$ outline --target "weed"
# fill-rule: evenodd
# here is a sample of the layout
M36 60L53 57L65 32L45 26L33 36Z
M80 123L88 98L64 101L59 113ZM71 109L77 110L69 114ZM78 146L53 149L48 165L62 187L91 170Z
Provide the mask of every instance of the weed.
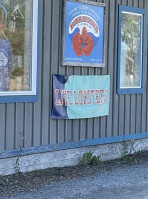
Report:
M121 156L121 161L129 163L130 161L131 163L131 160L129 156L127 155L122 157Z
M96 165L100 164L100 156L93 156L93 154L90 150L90 152L86 153L83 154L82 164L83 166L92 165Z
M92 157L93 152L92 154L92 152L87 152L89 153L85 153L83 154L83 158L82 162L83 166L90 165Z
M100 162L100 156L93 156L91 160L91 165L96 165L100 164L101 160Z
M20 165L21 151L23 146L24 138L24 132L22 131L23 132L19 132L18 135L18 141L17 139L18 143L18 155L16 159L16 163L14 169L15 167L15 172L18 173L20 173L21 167L20 169Z
M130 156L130 154L131 154L133 149L133 145L135 141L134 139L130 141L130 146L129 148L129 143L125 141L123 143L122 141L123 149L123 154L122 152L120 160L127 163L130 163L132 160Z

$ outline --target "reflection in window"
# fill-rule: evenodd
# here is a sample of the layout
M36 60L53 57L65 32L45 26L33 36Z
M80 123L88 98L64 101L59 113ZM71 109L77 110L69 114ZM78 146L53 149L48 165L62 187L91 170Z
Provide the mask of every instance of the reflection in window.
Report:
M143 20L143 15L134 13L122 12L121 31L121 46L120 71L120 87L123 88L141 88L141 84L142 64L142 48Z
M38 30L33 30L34 17L33 13L35 1L33 0L1 0L0 3L0 93L6 92L11 94L12 93L20 91L31 92L35 91L35 87L36 83L34 85L34 80L36 80L34 76L36 76L36 69L34 69L32 64L33 56L33 51L32 53L33 45L33 38L34 34L33 32ZM37 13L37 8L36 11Z

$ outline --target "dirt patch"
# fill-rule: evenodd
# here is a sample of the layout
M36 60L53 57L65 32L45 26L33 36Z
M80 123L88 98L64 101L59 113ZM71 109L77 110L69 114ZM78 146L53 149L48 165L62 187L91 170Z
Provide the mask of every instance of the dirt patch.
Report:
M56 182L63 180L75 179L76 178L88 176L107 170L115 170L113 169L139 164L148 163L148 151L142 151L144 152L135 153L137 154L127 156L121 159L117 159L110 161L101 162L99 165L95 166L81 166L81 165L73 167L56 168L52 168L44 170L38 170L33 172L25 173L20 173L12 175L6 176L0 176L0 198L6 198L4 197L14 196L21 193L30 191L34 191L39 188L48 184Z

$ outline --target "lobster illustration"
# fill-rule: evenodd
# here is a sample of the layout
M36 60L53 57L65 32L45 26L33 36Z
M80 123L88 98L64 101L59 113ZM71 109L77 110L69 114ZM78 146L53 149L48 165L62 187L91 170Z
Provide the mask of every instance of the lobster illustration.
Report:
M77 56L81 57L83 54L83 52L85 56L89 56L91 53L94 47L94 41L92 36L90 34L89 36L86 28L87 27L83 27L82 32L82 34L78 33L74 36L73 41L73 45L75 52L77 55Z

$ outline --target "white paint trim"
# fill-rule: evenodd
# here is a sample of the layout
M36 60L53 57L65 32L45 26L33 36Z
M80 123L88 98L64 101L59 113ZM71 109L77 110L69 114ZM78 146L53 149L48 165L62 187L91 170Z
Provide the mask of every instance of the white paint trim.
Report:
M37 89L37 52L38 48L37 50L38 34L38 7L39 3L38 0L33 0L33 25L32 42L32 67L31 65L32 69L32 90L30 91L12 91L0 92L0 96L17 96L24 95L22 96L29 95L36 95Z
M37 43L38 39L37 41L38 29L38 0L34 0L33 3L33 36L32 51L32 55L33 53L32 58L32 95L34 92L36 96L37 77Z

